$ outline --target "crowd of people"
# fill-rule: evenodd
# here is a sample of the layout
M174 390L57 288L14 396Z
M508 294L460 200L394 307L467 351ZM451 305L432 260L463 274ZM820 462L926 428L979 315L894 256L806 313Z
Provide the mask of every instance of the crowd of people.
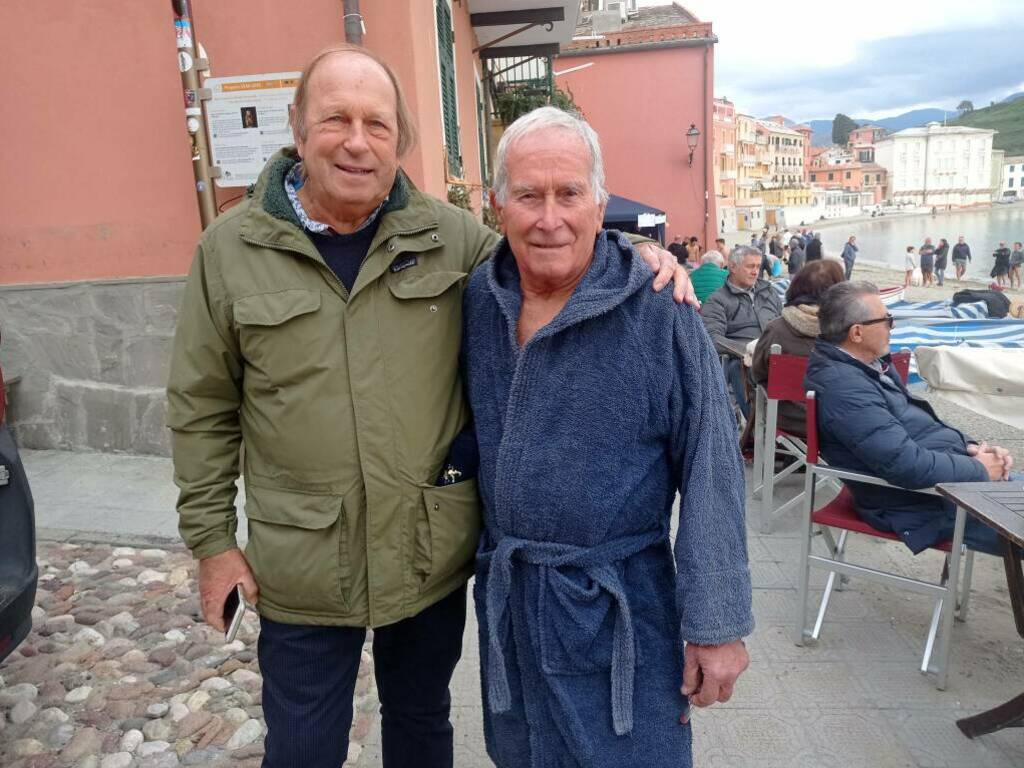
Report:
M751 235L749 245L763 255L758 276L781 277L785 269L791 277L808 263L821 259L824 254L821 235L805 227L793 232L787 230L770 234L768 227ZM925 237L922 246L906 246L904 266L904 288L919 283L922 287L945 286L945 274L951 260L957 281L964 279L968 263L972 261L972 254L963 234L953 246L944 236L935 244L932 237ZM696 291L701 302L724 281L724 267L728 252L724 238L716 239L714 249L703 251L697 237L676 236L668 248L681 264L695 273L709 264L719 267L719 274L709 268L701 274L700 285L706 294ZM1011 250L1005 240L992 252L993 264L990 275L999 287L1021 289L1024 269L1024 244L1015 241ZM845 279L850 280L859 249L856 236L851 235L844 244L840 256L843 263Z

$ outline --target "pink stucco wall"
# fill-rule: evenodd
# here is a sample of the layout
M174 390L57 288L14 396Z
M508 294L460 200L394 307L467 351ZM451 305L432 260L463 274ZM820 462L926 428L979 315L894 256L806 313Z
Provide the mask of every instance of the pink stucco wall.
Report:
M8 65L2 95L10 117L0 159L8 180L0 193L0 284L30 283L179 274L187 271L200 230L184 116L170 3L108 0L69 4L55 0L16 0L6 3L0 41ZM344 40L341 3L335 0L282 3L275 0L194 0L192 9L197 37L208 53L214 76L297 70L323 46ZM389 60L402 82L422 140L402 162L417 186L432 194L445 195L433 3L377 0L362 3L367 32L363 43ZM473 41L465 3L454 3L462 145L469 178L479 180L472 53ZM218 191L221 204L241 193L241 188Z
M590 67L556 77L556 85L571 92L575 101L600 136L609 192L665 209L667 216L666 235L670 242L674 235L697 236L704 247L716 238L716 216L712 169L713 49L709 45L642 50L557 58L554 71L558 72L593 62ZM691 168L688 164L688 151L685 134L692 122L702 132Z

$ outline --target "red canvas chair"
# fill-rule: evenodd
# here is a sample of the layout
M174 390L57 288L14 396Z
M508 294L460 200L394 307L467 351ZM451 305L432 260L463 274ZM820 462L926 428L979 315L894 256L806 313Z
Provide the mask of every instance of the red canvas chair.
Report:
M804 402L803 380L808 358L782 353L780 345L773 344L770 351L767 383L763 386L759 385L756 392L753 480L752 496L761 501L760 530L762 534L770 534L773 519L801 502L803 492L775 509L774 504L774 485L804 466L806 449L805 440L777 428L778 408L780 402ZM777 474L774 468L777 455L788 456L794 460Z
M925 595L934 600L932 617L920 667L921 673L934 673L937 687L942 691L946 686L953 619L966 620L973 558L972 550L966 550L961 603L957 603L960 556L963 551L963 510L957 510L954 540L939 543L932 548L944 553L943 567L937 581L921 580L850 562L847 558L846 544L850 534L900 541L898 535L873 529L857 515L852 495L845 486L835 499L816 509L815 494L817 479L823 477L893 487L881 478L824 466L819 461L816 402L814 391L806 393L807 433L806 472L801 537L802 543L798 595L798 613L794 641L801 646L809 639L817 641L833 593L847 577L854 576ZM811 567L826 569L829 574L813 628L809 629L807 623L807 602ZM811 552L815 526L819 526L828 550L828 555L816 555ZM935 489L920 489L922 493L936 494ZM832 530L839 531L838 541L832 537Z

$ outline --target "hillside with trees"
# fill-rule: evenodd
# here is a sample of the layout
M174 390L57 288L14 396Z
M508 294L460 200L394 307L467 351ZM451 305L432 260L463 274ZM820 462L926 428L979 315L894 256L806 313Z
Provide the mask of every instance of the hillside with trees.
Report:
M1018 98L1010 101L1003 101L988 107L973 110L948 120L946 124L998 130L994 140L994 148L1005 151L1007 155L1024 155L1024 99Z

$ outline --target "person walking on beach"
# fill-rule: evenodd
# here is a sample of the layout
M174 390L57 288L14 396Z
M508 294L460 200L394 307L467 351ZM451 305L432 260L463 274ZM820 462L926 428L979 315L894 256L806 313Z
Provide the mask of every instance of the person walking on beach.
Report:
M1007 286L1010 270L1010 262L1011 252L1006 246L1005 241L1000 241L999 246L993 253L995 262L992 270L990 276L996 279L997 284L1002 287Z
M1024 265L1024 250L1021 242L1015 242L1013 251L1011 252L1009 266L1010 264L1010 271L1009 276L1011 289L1015 286L1019 289L1022 287L1022 265Z
M849 280L852 273L858 250L856 243L856 237L851 235L842 250L841 257L845 266L845 279Z
M904 288L909 288L911 285L913 274L918 265L916 250L913 246L907 246L906 252L905 269L905 275Z
M966 269L966 265L971 259L970 246L966 244L964 236L960 235L958 238L958 243L953 247L952 258L956 273L956 278L958 281L963 279Z
M926 237L923 244L919 250L919 262L922 274L922 287L929 287L933 282L934 256L936 250L933 245L930 237Z
M948 262L949 242L944 238L940 238L940 245L935 249L934 262L935 274L937 281L937 285L941 288L944 284L944 272L947 267Z

